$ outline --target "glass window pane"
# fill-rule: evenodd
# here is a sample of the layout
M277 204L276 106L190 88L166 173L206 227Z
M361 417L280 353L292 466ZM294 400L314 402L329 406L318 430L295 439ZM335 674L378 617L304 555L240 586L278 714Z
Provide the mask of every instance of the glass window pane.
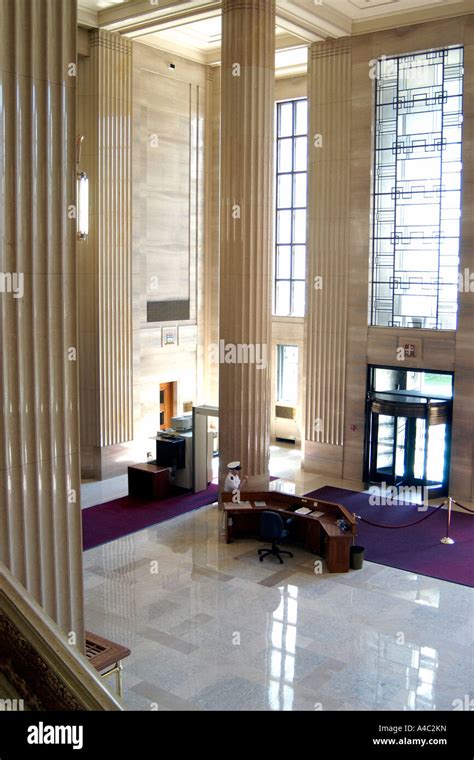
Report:
M383 415L379 415L378 439L376 468L378 473L391 477L393 470L393 466L395 427L395 418Z
M291 221L292 211L277 211L277 244L291 243Z
M293 221L293 243L306 243L306 210L297 210L293 212L294 216Z
M298 347L294 346L279 345L277 353L277 401L292 404L296 404L298 395Z
M293 281L292 286L292 316L304 316L305 312L305 282L297 281Z
M290 103L284 103L278 104L278 110L279 114L278 123L278 137L286 137L292 135L293 131L293 105L290 101Z
M446 449L446 424L434 425L429 426L428 439L427 472L426 474L427 480L436 483L442 480L445 469Z
M295 152L294 171L307 171L307 137L300 137L295 139Z
M414 470L414 477L417 479L424 480L425 476L425 457L426 435L426 421L421 419L416 419L416 438L415 447ZM442 478L442 469L438 476Z
M436 396L440 396L448 398L452 398L453 394L452 380L452 376L448 374L444 375L442 374L422 373L421 377L420 388L423 392L432 394Z
M307 135L307 100L305 99L296 102L296 135Z
M286 174L284 175L279 175L278 178L277 203L277 208L291 208L292 202L292 174Z
M290 313L290 281L277 281L276 286L276 296L275 311L276 315L283 316L288 316Z
M293 141L290 137L289 139L278 140L278 171L279 173L292 171L292 149Z
M291 250L290 246L279 246L277 250L277 271L276 273L277 279L290 279L291 275Z
M298 279L305 280L306 260L306 247L302 245L298 245L293 247L293 275L294 279Z
M295 208L302 207L300 208L305 208L307 204L307 173L299 173L294 175L294 189L293 204Z
M396 445L395 466L395 475L398 477L403 477L406 470L406 436L407 418L395 418L397 425Z

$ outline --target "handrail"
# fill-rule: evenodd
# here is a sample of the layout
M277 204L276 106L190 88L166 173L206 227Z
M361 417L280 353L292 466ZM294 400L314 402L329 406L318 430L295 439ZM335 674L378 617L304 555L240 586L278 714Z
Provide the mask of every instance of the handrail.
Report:
M24 701L26 709L45 710L94 710L119 711L124 709L118 700L109 692L99 675L76 646L69 644L67 637L13 575L4 564L0 562L0 672Z

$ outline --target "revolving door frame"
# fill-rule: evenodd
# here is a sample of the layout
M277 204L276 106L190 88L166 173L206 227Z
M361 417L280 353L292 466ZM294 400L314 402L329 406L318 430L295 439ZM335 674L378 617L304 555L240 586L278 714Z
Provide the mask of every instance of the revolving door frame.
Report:
M376 365L368 365L365 423L364 460L363 479L366 487L372 484L386 483L391 486L425 487L429 489L429 498L447 495L449 490L449 483L451 451L453 399L427 392L402 390L374 391L374 370L381 369L400 371L400 367L380 367ZM446 424L444 458L442 478L438 486L427 478L428 452L430 428L442 423ZM377 457L379 448L378 431L379 421L381 415L392 417L394 427L391 463L392 474L377 474ZM423 478L415 478L414 461L416 453L416 424L418 419L425 419ZM401 418L406 420L405 459L403 476L396 476L396 462L398 430L398 422ZM402 371L409 371L448 375L454 380L454 373L416 368L408 368ZM383 396L392 396L392 400L384 399ZM407 452L409 457L407 478ZM409 403L402 401L412 399ZM421 399L417 404L416 399Z

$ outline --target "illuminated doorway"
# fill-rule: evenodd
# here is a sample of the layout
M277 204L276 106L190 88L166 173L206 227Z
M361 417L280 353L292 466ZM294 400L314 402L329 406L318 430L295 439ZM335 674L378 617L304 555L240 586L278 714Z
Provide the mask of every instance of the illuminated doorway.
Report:
M414 486L428 489L428 499L448 493L453 389L453 374L372 366L369 370L366 419L366 437L364 471L364 480L369 483L384 483L391 486Z

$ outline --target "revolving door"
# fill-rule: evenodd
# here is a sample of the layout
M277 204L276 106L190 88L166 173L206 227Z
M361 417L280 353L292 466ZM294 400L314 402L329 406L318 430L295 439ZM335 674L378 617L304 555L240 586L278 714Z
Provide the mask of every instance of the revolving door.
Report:
M429 389L400 387L404 383L397 383L397 387L382 391L369 389L367 400L366 427L365 482L384 483L388 485L425 487L429 489L429 498L446 495L448 491L452 406L452 399Z

